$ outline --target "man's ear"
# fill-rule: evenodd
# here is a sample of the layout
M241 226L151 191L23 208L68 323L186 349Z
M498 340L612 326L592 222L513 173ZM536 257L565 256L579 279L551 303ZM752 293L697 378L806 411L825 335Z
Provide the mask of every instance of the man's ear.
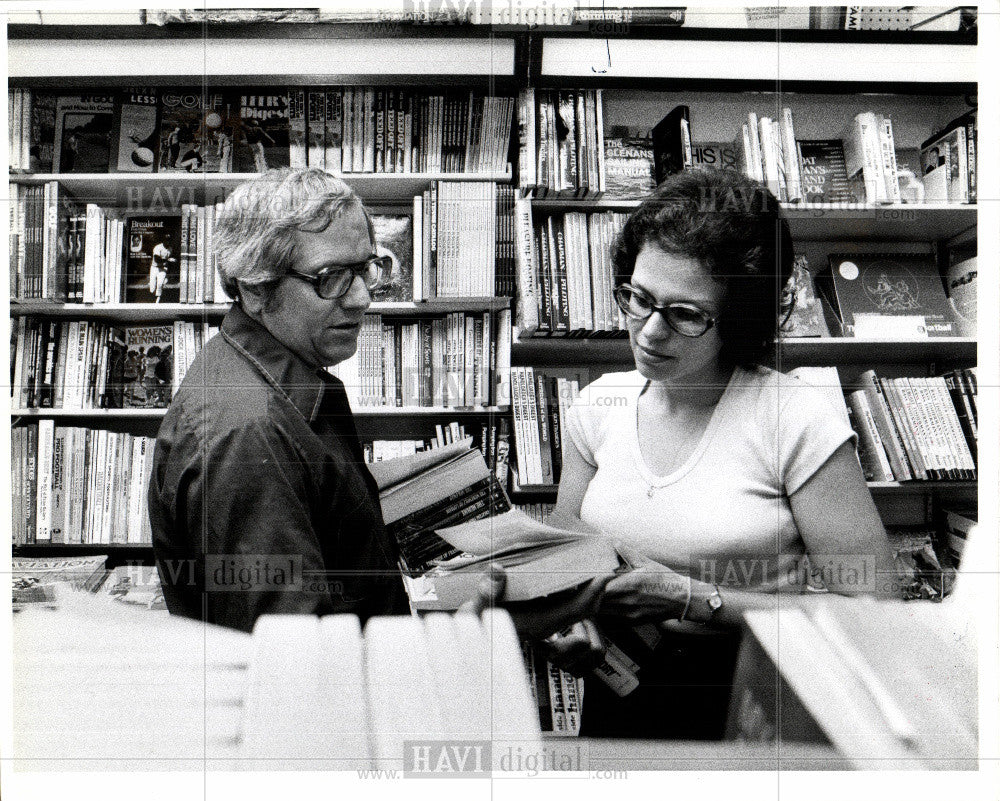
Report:
M250 316L257 319L261 316L265 302L265 298L261 291L261 286L238 282L240 301L243 308Z

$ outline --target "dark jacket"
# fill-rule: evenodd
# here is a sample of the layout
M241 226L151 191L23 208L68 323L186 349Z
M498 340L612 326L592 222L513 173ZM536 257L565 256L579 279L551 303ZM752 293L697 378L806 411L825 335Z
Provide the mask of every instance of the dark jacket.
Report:
M161 425L156 444L148 501L154 548L166 603L170 612L250 632L257 617L264 613L356 614L360 616L407 613L395 545L384 529L375 483L367 469L342 383L323 371L310 368L235 304L223 321L221 333L210 340L192 364Z

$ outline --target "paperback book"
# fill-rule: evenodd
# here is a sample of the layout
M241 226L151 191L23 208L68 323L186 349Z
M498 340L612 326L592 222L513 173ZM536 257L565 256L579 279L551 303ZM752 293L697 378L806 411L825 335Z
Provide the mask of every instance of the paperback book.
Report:
M375 231L376 251L379 256L388 256L391 260L391 272L382 286L372 292L372 301L396 302L413 300L413 221L411 215L372 214L372 223Z
M110 172L154 173L157 165L160 140L159 119L159 106L157 90L148 88L126 89L115 99L114 114L114 138L111 149Z
M124 408L166 408L170 403L173 369L173 325L155 326L132 326L124 328L124 356L122 380Z
M125 303L180 303L180 262L181 218L172 216L137 216L128 219L126 237Z

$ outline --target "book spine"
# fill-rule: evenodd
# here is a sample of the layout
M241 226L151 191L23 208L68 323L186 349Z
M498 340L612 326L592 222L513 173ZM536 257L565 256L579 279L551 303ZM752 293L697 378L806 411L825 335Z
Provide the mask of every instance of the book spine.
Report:
M851 414L851 421L859 437L859 457L866 479L870 481L894 481L894 475L866 395L862 389L848 394L847 399Z
M900 203L902 199L898 176L898 167L895 148L895 143L892 122L889 117L880 117L881 133L880 140L883 156L883 168L886 184L886 199L892 203Z
M890 470L896 480L904 481L913 477L906 462L909 449L905 447L883 391L883 387L874 371L868 371L859 376L859 383L866 395L876 430L878 433L890 464Z
M25 521L25 543L34 544L37 540L39 477L39 423L31 423L26 426L26 472L27 478L26 485L27 489L25 501L26 510Z
M781 145L786 171L787 201L792 202L798 202L803 200L801 170L795 137L792 113L791 108L786 107L782 108L781 124Z
M289 165L291 169L304 169L307 165L306 147L307 137L307 128L305 108L305 91L301 89L291 89L289 93Z
M532 483L537 485L546 483L546 478L543 472L542 461L539 417L535 386L534 368L528 366L523 368L524 372L523 386L525 395L524 400L526 415L526 434L528 438L529 452L531 460L531 471Z
M550 485L554 484L553 451L549 418L549 402L546 384L547 380L545 374L540 371L534 374L534 385L535 414L537 422L537 433L539 444L540 481L538 483Z
M36 517L35 542L48 542L52 540L53 455L55 432L53 419L39 421L37 426L36 495Z

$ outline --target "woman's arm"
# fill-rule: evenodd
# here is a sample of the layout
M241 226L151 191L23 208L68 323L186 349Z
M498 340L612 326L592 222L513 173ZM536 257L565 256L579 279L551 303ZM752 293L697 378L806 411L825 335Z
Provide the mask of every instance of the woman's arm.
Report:
M564 441L562 466L556 506L549 520L552 525L576 531L583 531L591 533L599 533L579 518L584 496L590 483L597 471L596 467L585 460L575 440L575 435L571 427L567 427L568 436Z
M885 598L895 597L892 556L886 535L850 443L845 441L811 478L790 497L790 507L813 567L821 568L825 585L831 591L848 595L867 594ZM795 607L809 603L814 596L783 593L769 594L722 587L687 578L651 560L643 560L637 569L616 578L608 585L600 611L620 615L637 623L677 618L683 611L685 619L725 626L740 626L744 611ZM723 605L713 612L709 602L717 590Z
M845 442L829 458L812 477L789 498L792 514L813 566L820 569L825 586L832 591L847 595L870 594L880 597L893 597L893 559L886 534L850 442Z

